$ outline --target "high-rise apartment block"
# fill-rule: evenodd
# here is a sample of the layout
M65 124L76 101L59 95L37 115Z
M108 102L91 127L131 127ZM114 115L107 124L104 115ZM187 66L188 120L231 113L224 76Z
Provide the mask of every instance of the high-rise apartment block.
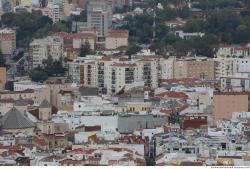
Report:
M87 23L88 27L96 29L98 33L98 37L104 37L111 26L112 24L112 8L106 0L92 0L91 2L90 0L87 6Z
M44 60L48 59L49 56L51 56L53 60L59 60L62 56L63 58L63 43L60 37L58 36L49 36L43 39L36 39L30 43L30 55L32 59L32 66L35 67L42 65Z
M16 34L15 30L9 29L1 29L0 32L0 52L1 50L2 54L12 56L14 53L16 49Z

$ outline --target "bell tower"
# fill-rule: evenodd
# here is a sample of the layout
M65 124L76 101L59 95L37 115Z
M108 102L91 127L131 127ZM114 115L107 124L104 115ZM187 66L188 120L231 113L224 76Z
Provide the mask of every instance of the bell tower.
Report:
M45 98L41 104L40 103L39 110L39 120L42 121L49 121L51 120L52 112L52 108L48 101L47 101Z

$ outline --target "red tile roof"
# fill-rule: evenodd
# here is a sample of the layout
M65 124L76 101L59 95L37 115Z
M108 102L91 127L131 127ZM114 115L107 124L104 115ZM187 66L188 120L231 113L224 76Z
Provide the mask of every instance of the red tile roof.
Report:
M72 34L73 39L92 39L96 40L97 37L96 34L92 33L75 33L77 34Z
M91 154L95 151L97 150L93 149L89 149L77 148L79 149L75 149L69 152L69 153L78 154L86 154L90 155Z
M114 30L109 30L107 33L106 37L111 38L128 38L129 34L129 31L127 30L116 30L112 29Z
M97 157L94 157L90 156L85 160L90 161L101 161L101 158Z
M179 98L185 99L188 99L188 95L183 92L168 91L158 94L154 95L157 97L166 97L164 96L168 97Z
M250 123L242 123L244 127L250 127Z
M101 131L101 126L99 125L95 125L97 126L85 126L85 130L86 132L95 131Z
M48 143L45 139L36 137L34 137L33 140L34 143L41 146L45 146L49 144Z

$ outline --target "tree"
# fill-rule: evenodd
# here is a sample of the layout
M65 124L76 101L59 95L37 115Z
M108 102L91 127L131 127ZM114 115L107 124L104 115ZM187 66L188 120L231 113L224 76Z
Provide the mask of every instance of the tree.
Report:
M64 24L66 22L57 22L59 23L54 23L52 26L52 32L67 32L68 30L67 26Z
M27 12L15 13L6 13L2 15L2 19L1 21L4 26L13 27L18 27L16 35L17 41L17 45L23 47L27 47L30 41L35 37L39 38L48 35L49 31L51 31L51 27L53 23L51 19L47 16L43 16L41 12L38 12L34 11L31 13ZM39 30L43 30L45 31L41 31ZM37 33L38 31L41 32Z
M137 53L137 52L141 50L141 48L137 45L133 43L131 44L129 44L127 48L126 54L129 56L130 56Z
M87 41L84 42L86 43L82 43L80 47L80 57L87 57L85 56L91 53L90 46L89 42Z
M55 74L56 76L60 75L63 75L65 72L65 68L63 66L63 62L61 57L60 59L53 62L53 71L54 69L53 74Z
M63 59L61 58L58 60L53 60L53 59L50 55L46 61L45 59L43 63L44 65L44 69L43 69L47 74L49 76L54 76L63 75L65 72L65 68L63 66Z
M43 68L37 67L39 68L34 68L30 70L29 75L32 80L33 81L38 82L42 82L46 80L47 80L48 76L47 72L42 69Z
M43 61L44 69L44 71L47 71L45 72L49 75L47 76L52 76L54 71L53 64L53 60L52 56L48 56L48 59Z
M6 65L6 61L4 56L0 50L0 67L5 67Z
M168 118L168 123L170 124L174 124L179 123L179 117L178 113L174 112L172 112Z

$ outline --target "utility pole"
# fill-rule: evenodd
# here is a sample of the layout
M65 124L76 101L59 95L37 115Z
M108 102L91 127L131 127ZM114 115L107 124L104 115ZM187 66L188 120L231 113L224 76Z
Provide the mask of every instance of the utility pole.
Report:
M152 41L154 42L156 37L156 24L155 20L156 16L156 11L155 13L156 8L154 7L153 21L153 37Z

